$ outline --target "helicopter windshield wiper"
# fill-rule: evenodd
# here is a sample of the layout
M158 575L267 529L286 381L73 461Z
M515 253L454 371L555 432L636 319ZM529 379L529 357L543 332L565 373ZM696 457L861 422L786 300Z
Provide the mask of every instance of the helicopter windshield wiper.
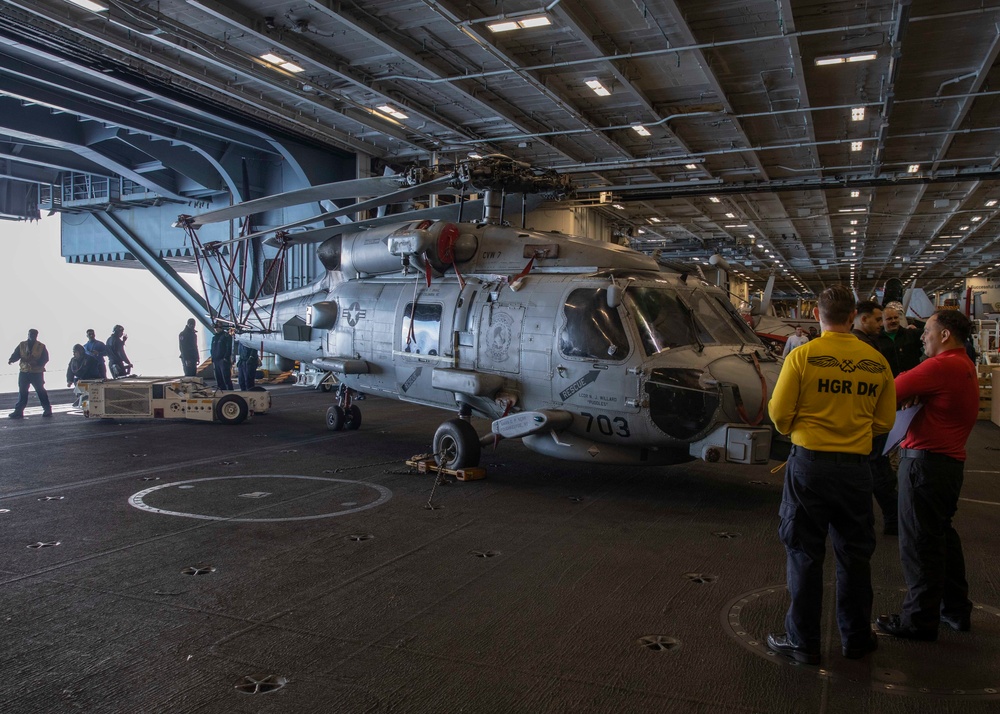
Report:
M692 329L692 336L698 347L698 352L700 353L704 351L705 346L698 335L699 328L693 309L682 300L678 300L678 302L682 307L686 314L690 325Z

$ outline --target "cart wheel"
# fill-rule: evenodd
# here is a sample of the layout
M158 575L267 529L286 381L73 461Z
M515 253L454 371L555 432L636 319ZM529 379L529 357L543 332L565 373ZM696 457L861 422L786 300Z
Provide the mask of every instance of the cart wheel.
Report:
M326 415L326 421L328 430L337 431L344 429L346 421L346 416L344 410L339 406L335 405L328 408Z
M217 403L215 407L215 417L222 423L230 425L236 425L242 423L247 418L249 411L247 403L240 395L230 394L221 398Z
M348 430L358 430L361 424L362 418L360 409L353 404L345 410L345 416L346 418L344 428Z
M433 442L433 449L437 466L455 470L478 466L481 452L478 434L469 422L459 419L452 419L440 425L435 434Z
M322 382L319 386L320 390L324 393L329 393L333 389L333 385L328 382Z

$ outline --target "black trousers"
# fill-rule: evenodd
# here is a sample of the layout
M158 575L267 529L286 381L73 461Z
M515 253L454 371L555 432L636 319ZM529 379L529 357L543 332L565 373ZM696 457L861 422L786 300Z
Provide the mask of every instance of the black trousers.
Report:
M232 365L231 360L213 360L214 371L217 388L221 390L232 391L234 390L231 374L231 369Z
M904 577L908 590L903 605L901 617L903 624L924 632L937 632L941 614L958 619L968 617L972 609L968 594L964 556L960 539L952 524L964 477L964 463L947 457L932 454L924 458L901 458L899 469L899 547Z
M196 376L197 373L198 361L197 359L186 359L182 358L182 364L184 376Z
M47 391L44 386L44 374L40 372L20 372L18 381L19 391L19 397L17 402L14 407L14 413L22 413L28 402L28 391L30 386L34 389L41 405L46 412L51 412L51 406Z
M793 447L787 466L780 512L779 536L787 552L786 575L791 604L785 618L786 632L791 643L818 654L820 648L823 587L823 567L828 532L832 541L836 563L837 620L843 647L864 647L870 642L873 593L871 581L870 558L876 546L872 505L872 478L867 455L855 459L835 460L829 456L805 453L798 447Z
M240 361L237 366L238 374L238 382L241 391L250 391L255 385L255 379L257 367L255 362L249 361Z

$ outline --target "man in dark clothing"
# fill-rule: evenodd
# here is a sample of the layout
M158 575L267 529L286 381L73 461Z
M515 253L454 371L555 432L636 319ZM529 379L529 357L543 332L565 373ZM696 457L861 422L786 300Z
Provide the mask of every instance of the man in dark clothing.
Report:
M187 322L186 326L179 335L179 342L180 358L182 362L183 372L185 376L195 376L197 372L199 357L195 319L191 318Z
M211 343L211 354L217 387L218 389L232 391L234 389L231 376L233 349L233 340L231 335L223 325L217 323Z
M877 351L879 350L878 338L881 333L883 320L881 307L873 301L862 301L857 304L857 312L851 332L859 339L872 347Z
M887 434L880 434L873 437L873 448L870 456L873 484L873 493L883 515L883 535L898 535L898 506L897 479L888 456L883 455ZM852 332L858 339L872 347L875 351L879 351L878 339L882 329L882 309L875 301L863 301L857 304L857 314Z
M979 399L977 370L965 353L963 344L970 331L970 321L957 310L940 310L926 324L922 340L928 359L895 379L896 395L902 406L918 400L923 405L910 424L900 449L899 482L900 554L907 591L900 614L881 615L875 620L878 629L896 637L935 642L941 622L956 631L968 631L971 626L972 603L969 599L964 557L960 539L951 522L957 508L964 476L965 444L977 420Z
M82 345L77 344L73 346L73 356L68 365L66 377L67 387L72 387L80 380L97 379L101 378L100 364L96 358L86 353Z
M250 391L255 385L255 377L256 371L260 364L260 361L257 350L240 341L238 349L238 381L240 389L244 391Z
M132 365L125 352L124 346L128 336L124 332L124 327L120 325L115 325L112 334L106 341L107 352L112 378L117 378L125 376L131 371Z
M883 314L884 327L879 339L879 349L888 361L894 377L907 370L914 368L920 363L921 355L921 343L919 330L901 327L902 310L900 306L886 305Z
M99 377L103 379L107 379L107 369L105 359L107 352L107 348L104 342L96 340L94 328L86 330L87 342L83 346L85 353L97 359L99 364L99 368L100 372Z
M31 328L28 332L28 339L20 343L14 350L9 358L8 365L19 361L19 398L13 410L7 417L15 419L23 418L23 411L28 401L28 389L30 385L34 389L43 408L43 417L52 417L52 411L50 401L44 385L44 371L49 358L46 346L37 340L38 331Z

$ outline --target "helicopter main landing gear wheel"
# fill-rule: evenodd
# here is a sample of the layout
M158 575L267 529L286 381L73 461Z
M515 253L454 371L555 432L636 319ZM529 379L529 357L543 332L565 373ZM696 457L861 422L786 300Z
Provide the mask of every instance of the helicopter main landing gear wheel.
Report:
M481 450L479 436L469 422L459 419L452 419L440 425L434 436L433 443L433 451L437 465L443 468L458 470L478 466L480 460Z
M327 410L326 417L326 422L328 430L334 431L347 430L355 430L359 429L362 419L360 410L357 406L352 404L345 409L338 405L332 406Z

